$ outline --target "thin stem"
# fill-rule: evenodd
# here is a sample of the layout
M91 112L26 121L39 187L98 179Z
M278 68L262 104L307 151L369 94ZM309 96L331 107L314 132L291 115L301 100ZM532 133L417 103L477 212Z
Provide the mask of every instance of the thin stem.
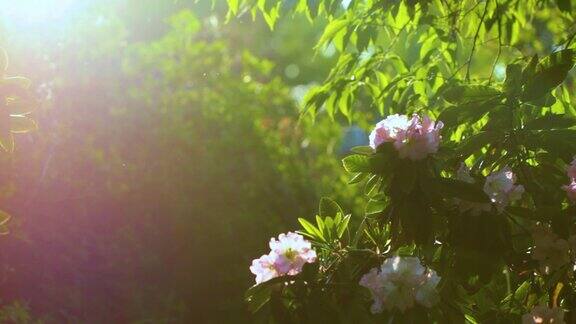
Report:
M470 70L472 62L473 55L475 51L476 47L476 43L479 35L479 32L483 23L487 13L490 0L487 0L486 3L483 13L481 17L481 20L476 30L471 51L467 62L466 79L468 82L470 79Z

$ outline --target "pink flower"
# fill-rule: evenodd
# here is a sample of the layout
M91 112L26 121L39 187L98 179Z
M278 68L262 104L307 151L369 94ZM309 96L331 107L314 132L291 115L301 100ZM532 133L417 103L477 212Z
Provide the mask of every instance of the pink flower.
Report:
M570 243L567 241L559 237L547 227L541 225L537 225L532 230L532 237L534 241L534 247L531 254L532 258L539 262L541 272L547 274L567 264L571 261L570 252Z
M487 177L484 187L484 191L495 205L500 212L510 203L514 201L519 200L524 192L524 187L521 185L515 185L516 177L509 167L507 166L498 172L492 173Z
M272 252L276 254L275 266L279 273L283 274L294 275L299 273L305 263L313 263L316 259L316 252L311 249L311 243L302 236L292 232L285 234L280 234L277 241L274 237L271 239L269 244Z
M251 272L256 275L256 284L258 284L283 275L296 275L301 272L305 263L312 263L316 261L317 256L315 251L311 247L311 243L305 240L303 236L292 232L285 234L280 234L277 240L272 237L269 244L271 249L270 253L252 261Z
M371 293L373 301L371 308L371 313L380 313L385 309L391 310L395 308L403 312L418 303L425 307L431 308L438 300L438 295L436 288L440 280L435 271L422 266L419 259L415 257L397 257L387 258L379 268L373 268L361 278L359 284L369 289Z
M546 306L539 305L541 306L535 306L529 314L523 315L522 320L522 324L564 324L564 311L560 308L555 307L553 308L549 308Z
M404 131L409 127L410 123L407 117L408 116L395 114L387 117L383 120L377 123L374 129L369 136L370 145L374 150L380 145L385 142L393 142L396 140L398 132Z
M408 158L412 160L420 160L424 158L429 154L436 153L438 149L441 137L440 132L443 126L442 122L437 123L433 121L426 115L422 119L415 113L409 121L407 116L394 114L390 116L378 123L370 135L370 146L375 149L381 144L387 142L392 142L394 146L399 153L400 158Z
M572 182L568 185L566 185L562 186L562 189L565 190L570 201L575 202L576 202L576 180L572 178Z
M279 274L274 264L276 259L276 255L272 253L262 256L258 259L253 260L250 269L251 272L256 275L256 284L258 284L269 280L275 278L279 276Z
M571 179L576 179L576 155L573 160L569 166L567 170L567 176Z

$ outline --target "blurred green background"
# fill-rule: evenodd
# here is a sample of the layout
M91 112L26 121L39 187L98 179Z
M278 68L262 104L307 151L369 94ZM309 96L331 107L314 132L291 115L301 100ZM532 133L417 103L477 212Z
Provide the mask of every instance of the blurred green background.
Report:
M339 159L351 147L368 142L364 129L343 121L333 122L325 118L299 120L300 103L309 86L323 82L336 58L331 47L316 53L313 46L324 28L322 21L312 23L302 17L282 17L273 33L259 17L254 22L249 13L226 22L226 1L143 0L26 0L0 3L0 44L10 56L9 74L30 77L43 106L32 115L39 123L39 131L16 137L16 150L12 155L0 154L0 206L13 215L10 235L0 238L0 297L4 306L0 318L27 322L30 317L49 323L234 323L251 321L243 303L243 291L255 282L248 269L251 260L266 252L269 237L297 228L297 217L313 217L321 195L335 198L349 211L360 211L359 197L341 169Z

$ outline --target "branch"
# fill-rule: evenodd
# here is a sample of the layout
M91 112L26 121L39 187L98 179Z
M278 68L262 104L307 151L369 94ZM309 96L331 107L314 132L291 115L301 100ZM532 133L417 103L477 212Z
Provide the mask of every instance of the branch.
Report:
M476 44L479 34L480 29L484 21L485 17L487 13L490 0L487 0L486 3L481 19L480 23L479 23L474 36L473 45L467 62L466 79L468 82L470 79L470 69L474 52L476 48Z

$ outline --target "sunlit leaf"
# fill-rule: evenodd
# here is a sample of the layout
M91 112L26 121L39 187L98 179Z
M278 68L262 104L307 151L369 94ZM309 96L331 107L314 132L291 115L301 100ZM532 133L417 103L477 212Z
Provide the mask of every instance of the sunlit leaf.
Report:
M338 215L336 214L340 214L343 215L344 213L341 208L336 201L333 200L327 197L323 197L320 199L319 208L319 215L323 217L327 217L328 216L332 217Z
M498 96L502 93L493 87L480 85L459 85L448 88L443 94L444 99L451 103L455 104L472 103L480 103Z
M342 160L345 170L349 172L370 172L371 170L370 160L369 157L362 155L355 154L346 157Z
M568 128L576 125L576 117L564 115L556 114L548 114L528 122L525 125L525 129L532 130L558 129L561 128Z
M554 53L540 61L535 69L534 75L525 84L522 95L522 100L527 101L533 100L543 96L562 83L573 66L575 61L574 51L570 49L566 49Z
M349 22L347 19L337 19L332 21L331 21L325 29L317 44L317 47L320 48L325 45L332 40L337 33L341 31L348 26Z

